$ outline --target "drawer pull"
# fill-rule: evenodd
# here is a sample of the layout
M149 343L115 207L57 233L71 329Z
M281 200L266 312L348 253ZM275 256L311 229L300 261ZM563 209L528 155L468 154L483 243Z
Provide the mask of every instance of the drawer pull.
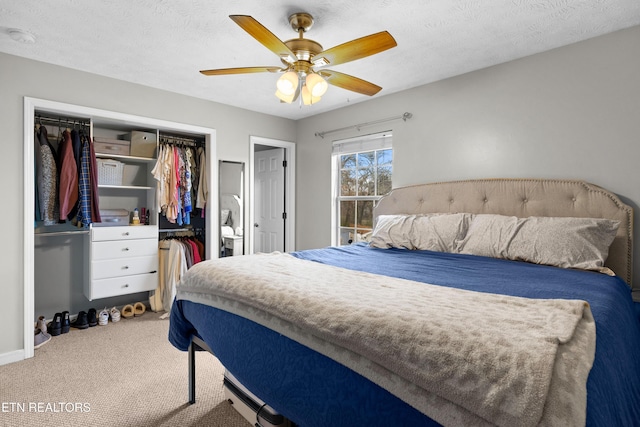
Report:
M127 288L129 287L129 284L126 284L122 287Z
M123 235L125 236L129 236L130 233L128 232L124 232Z
M127 266L123 266L123 269L126 270L130 267Z
M122 251L127 251L131 250L127 247L122 249L124 250Z

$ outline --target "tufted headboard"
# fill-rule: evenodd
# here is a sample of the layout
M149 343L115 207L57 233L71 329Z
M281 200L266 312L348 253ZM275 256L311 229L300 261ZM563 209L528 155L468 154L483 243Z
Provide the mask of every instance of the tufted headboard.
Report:
M633 209L625 204L614 194L598 186L577 180L535 179L481 179L432 183L396 188L380 200L374 210L374 217L384 214L455 213L497 214L521 217L531 216L605 218L619 220L620 224L617 235L612 244L605 265L632 286L633 248Z

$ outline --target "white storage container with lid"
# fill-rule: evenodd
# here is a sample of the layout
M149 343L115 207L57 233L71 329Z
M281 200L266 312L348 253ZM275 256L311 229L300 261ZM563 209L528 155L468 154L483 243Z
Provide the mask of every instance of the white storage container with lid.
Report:
M125 226L129 225L129 211L125 209L100 209L101 223L94 223L95 226Z

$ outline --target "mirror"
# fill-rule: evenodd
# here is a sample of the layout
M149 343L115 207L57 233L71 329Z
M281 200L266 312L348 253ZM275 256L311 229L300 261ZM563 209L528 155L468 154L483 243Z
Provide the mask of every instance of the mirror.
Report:
M219 160L219 186L220 228L220 257L243 255L244 249L244 162L240 162Z

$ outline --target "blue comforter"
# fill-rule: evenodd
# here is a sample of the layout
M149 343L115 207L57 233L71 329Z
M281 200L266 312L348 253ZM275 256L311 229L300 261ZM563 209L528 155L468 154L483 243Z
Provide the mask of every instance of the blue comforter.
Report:
M586 300L590 305L597 327L596 356L587 384L587 426L640 426L640 324L635 314L629 287L619 278L592 272L580 271L467 255L396 249L377 249L361 244L295 252L295 257L337 266L428 283L470 290L533 298L569 298ZM218 358L242 383L274 408L301 426L361 426L431 426L437 424L397 398L349 369L285 337L252 322L221 310L187 301L176 301L171 312L170 340L178 349L187 350L192 334L196 334L207 342Z

